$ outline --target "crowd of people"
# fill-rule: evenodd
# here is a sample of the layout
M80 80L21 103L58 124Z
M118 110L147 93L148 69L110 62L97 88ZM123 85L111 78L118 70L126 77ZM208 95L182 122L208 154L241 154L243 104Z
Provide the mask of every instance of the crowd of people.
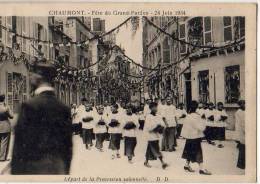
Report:
M112 159L120 158L122 156L119 153L121 141L124 141L124 154L128 159L129 163L133 163L133 158L135 155L135 148L139 141L137 137L137 131L142 132L142 139L146 139L147 145L145 156L144 166L151 168L149 161L159 159L164 170L168 165L163 156L162 151L172 152L176 151L177 139L182 138L186 140L182 156L187 161L184 170L190 172L196 172L190 167L190 162L197 162L200 167L199 174L210 175L211 173L203 167L203 158L201 142L205 140L209 144L221 148L225 147L222 142L225 140L225 133L228 116L225 110L222 102L218 102L216 109L213 103L199 103L192 101L188 114L184 108L184 104L180 103L176 109L170 97L161 100L157 99L154 100L148 99L145 105L141 104L139 109L130 104L123 105L116 103L94 106L87 103L87 99L83 98L80 105L73 104L71 111L74 133L79 134L82 138L83 142L89 151L94 146L93 141L96 140L95 145L97 150L103 152L105 148L103 145L104 141L109 141L108 149L112 150ZM239 109L236 113L236 125L239 151L239 155L237 167L245 169L245 145L243 137L244 135L244 116L245 104L242 99L239 103Z
M136 146L140 141L138 138L138 132L142 134L142 138L146 143L146 153L142 153L145 158L144 166L150 168L150 160L159 160L163 169L169 166L163 155L162 151L174 152L177 145L177 139L181 138L185 139L185 145L183 151L182 158L186 160L184 170L188 172L194 172L190 164L192 162L198 163L200 168L199 173L205 175L210 175L211 173L203 167L203 153L201 144L205 139L205 143L216 146L221 149L223 145L222 141L225 140L225 132L228 116L223 107L223 103L219 102L215 108L213 103L201 104L193 100L187 113L183 104L179 104L177 108L173 105L173 100L169 97L162 100L156 99L154 100L148 99L145 104L137 108L130 104L123 105L118 103L107 104L95 106L87 104L87 99L83 98L79 107L75 103L71 109L58 100L55 95L55 90L53 87L53 81L55 68L46 63L39 63L34 67L34 71L30 76L30 83L34 96L29 100L21 104L16 125L14 131L14 141L11 165L11 174L69 174L72 157L72 152L73 146L72 137L77 135L81 136L87 150L92 149L95 143L96 149L102 152L108 150L104 146L104 141L109 141L109 148L112 152L111 159L116 159L121 157L120 152L121 141L124 141L124 154L128 159L129 163L133 163L134 159ZM10 119L14 117L5 103L5 95L0 95L0 161L6 161L9 148L10 132L11 132ZM238 158L237 167L245 170L245 101L239 100L239 108L235 114L235 127L237 134L237 146L239 151Z

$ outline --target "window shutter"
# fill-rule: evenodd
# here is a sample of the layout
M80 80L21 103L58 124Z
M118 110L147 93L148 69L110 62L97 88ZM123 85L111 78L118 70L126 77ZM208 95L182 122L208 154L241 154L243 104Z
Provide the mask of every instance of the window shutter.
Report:
M48 43L43 43L44 50L43 48L43 50L44 56L48 58L49 57L47 53L48 53L47 48L48 50ZM47 29L44 28L43 31L44 29L44 33L43 40L46 41L47 41Z
M12 46L12 33L7 30L6 33L6 45L11 48ZM12 18L13 17L10 16L6 17L6 24L7 28L11 29L12 31Z
M185 24L181 24L179 28L179 39L182 41L186 41L186 26ZM186 44L181 42L179 43L180 45L180 52L181 54L185 54L187 51Z
M7 71L6 76L6 83L7 89L6 87L7 91L7 103L11 110L13 110L13 77L12 73L8 73Z

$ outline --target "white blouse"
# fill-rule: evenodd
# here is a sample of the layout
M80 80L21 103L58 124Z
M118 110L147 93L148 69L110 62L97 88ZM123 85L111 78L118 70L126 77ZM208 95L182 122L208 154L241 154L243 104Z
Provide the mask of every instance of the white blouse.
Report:
M94 133L98 134L96 133L107 133L107 128L108 118L106 114L99 114L97 113L94 118L95 123L94 132ZM97 123L101 120L103 120L105 123L105 125L100 125Z
M161 139L160 138L160 134L159 133L151 132L149 131L151 131L159 125L164 126L166 125L164 123L161 115L157 114L156 115L148 114L146 118L146 122L144 126L144 133L148 141L152 141Z
M235 120L236 124L235 125L236 136L236 140L240 141L240 143L245 144L245 111L240 109L235 113Z
M187 113L185 109L180 110L182 109L177 109L176 112L176 116L178 123L179 124L183 124L184 120L186 117L184 118L179 118L183 115L186 115L187 117Z
M112 119L118 120L118 121L120 124L116 127L111 127L109 126L108 133L112 133L115 134L117 133L121 134L122 132L122 115L118 113L112 114L114 113L110 113L108 117L108 126L110 123Z
M123 127L129 122L133 122L136 126L136 128L135 129L131 129L129 130L123 129L123 136L128 137L136 137L138 126L139 122L138 124L138 119L137 115L133 114L132 115L128 115L126 114L123 119L124 121L122 127Z
M202 119L199 114L195 113L190 113L192 114L188 114L186 118L184 120L183 126L181 134L181 136L187 139L195 139L204 137L204 135L203 131L204 131L206 126L205 122L206 121Z
M88 112L86 110L83 114L82 112L82 122L81 120L82 124L82 128L85 129L93 129L94 127L95 121L94 120L94 114L96 114L92 111ZM85 117L92 117L93 119L92 121L88 122L83 122L83 118L87 118Z
M224 121L220 121L221 117L221 116L225 116L228 117L228 116L225 110L219 111L221 110L215 110L214 120L216 128L217 127L226 127L226 120Z
M163 117L165 118L168 125L168 127L176 127L176 119L175 121L176 114L176 110L175 106L171 105L167 106L169 105L164 105L163 110L164 111L161 111L162 118Z

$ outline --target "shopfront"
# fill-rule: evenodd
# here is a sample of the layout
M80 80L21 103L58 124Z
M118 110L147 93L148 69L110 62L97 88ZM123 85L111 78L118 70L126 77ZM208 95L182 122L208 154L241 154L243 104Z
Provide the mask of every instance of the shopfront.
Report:
M26 101L29 97L29 72L27 68L23 62L16 64L14 62L10 61L5 61L0 64L0 92L1 94L5 94L6 98L6 103L14 113L18 112L19 107L22 102Z

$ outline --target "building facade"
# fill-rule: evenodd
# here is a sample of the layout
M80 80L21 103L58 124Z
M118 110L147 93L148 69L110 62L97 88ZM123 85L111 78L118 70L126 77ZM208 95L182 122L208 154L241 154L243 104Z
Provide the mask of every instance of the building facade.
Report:
M64 45L60 50L59 56L63 58L63 60L67 66L78 69L83 71L85 75L90 76L90 71L84 68L89 66L92 62L90 44L86 41L93 36L91 32L91 21L90 17L57 17L58 21L62 23L62 32L67 35L70 41L77 44L69 44L69 46ZM81 98L86 97L90 97L92 92L87 85L87 81L82 81L80 82L76 80L72 80L68 79L61 82L61 83L58 89L59 90L60 98L64 103L69 104L76 103L74 104L79 104ZM63 37L64 39L64 34Z
M61 66L62 70L56 72L61 74L55 80L55 87L58 98L64 103L68 105L74 103L79 104L81 98L86 97L91 102L95 101L96 94L88 85L93 82L89 80L76 80L74 76L76 70L88 77L94 75L95 67L87 68L95 62L97 62L100 56L99 46L100 42L96 40L90 42L86 41L97 34L92 32L93 24L91 17L14 17L0 17L0 22L1 28L0 32L1 48L1 65L0 69L1 78L0 89L9 89L9 91L0 91L1 93L5 93L7 97L7 101L11 108L15 110L19 103L30 97L31 90L29 84L29 78L30 66L39 61L49 62ZM25 92L15 92L14 89L19 88L14 86L18 81L18 77L21 82L26 80L20 90L21 91L23 87ZM102 31L105 27L105 22L100 20L102 25ZM13 60L13 67L11 64L8 60ZM16 60L11 58L19 58ZM19 61L23 59L23 63ZM5 86L13 86L8 88ZM95 30L100 32L100 30Z
M177 97L175 93L177 85L176 80L177 73L176 72L176 67L172 64L178 60L178 43L164 34L156 28L152 26L146 21L143 25L143 66L152 69L159 69L157 70L151 71L144 69L144 73L145 75L149 74L146 80L145 93L148 98L164 98L170 96L174 98L175 103L177 103ZM178 27L178 23L176 17L150 17L149 20L154 24L160 28L173 35L173 36L177 35Z
M16 113L18 110L19 104L29 98L31 93L31 89L29 83L30 64L35 61L40 60L44 58L49 59L50 57L49 53L50 49L48 44L42 44L40 40L49 40L48 17L36 17L2 16L0 19L0 34L1 46L0 77L0 91L6 95L6 104L8 104L11 110L12 110Z
M172 96L176 104L184 103L188 111L192 100L196 100L203 103L213 102L215 105L219 102L223 102L229 116L229 120L228 129L234 129L234 113L238 108L237 104L238 100L245 98L245 43L244 39L245 33L245 17L150 17L148 20L166 32L172 35L172 38L159 30L146 21L143 24L143 66L149 68L143 70L147 78L144 93L147 98L164 98L167 96ZM172 65L172 67L167 67L167 65ZM153 71L149 69L158 69Z
M214 102L215 106L218 102L222 102L229 116L228 123L228 129L234 129L235 125L234 114L238 107L237 103L239 99L245 99L245 44L244 40L245 32L245 17L190 17L188 18L183 18L179 20L179 39L182 39L190 43L193 43L199 46L202 45L216 46L216 48L205 48L195 47L185 44L180 44L180 55L183 56L189 54L188 58L183 62L179 64L179 101L184 103L188 110L192 99L204 103Z

